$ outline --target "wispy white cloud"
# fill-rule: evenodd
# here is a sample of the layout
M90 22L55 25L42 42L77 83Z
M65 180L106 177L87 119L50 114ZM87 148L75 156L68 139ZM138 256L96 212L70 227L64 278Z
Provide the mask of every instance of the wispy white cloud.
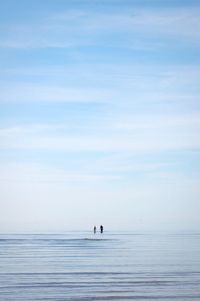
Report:
M198 94L199 90L198 79L200 76L199 66L160 66L139 64L125 65L121 64L117 65L111 64L99 66L101 65L84 64L79 66L42 68L22 69L6 69L4 74L8 77L13 77L13 80L5 83L5 80L1 85L1 91L0 102L6 103L13 102L56 102L103 103L112 103L114 107L120 103L121 107L134 106L134 104L149 103L158 103L166 105L168 103L190 104L195 102L198 106ZM29 76L29 82L24 80L24 76Z
M139 34L154 35L167 35L167 37L175 37L180 40L194 42L199 45L200 31L198 30L200 27L199 15L200 13L199 8L189 8L158 9L154 10L150 9L137 9L131 8L129 11L104 13L90 10L86 11L69 11L55 14L48 17L45 16L43 20L39 20L34 24L15 24L8 27L3 27L4 36L1 40L0 47L13 48L42 48L46 47L61 48L66 48L79 46L101 44L102 34L122 33L126 33L135 35ZM123 45L123 47L143 47L144 40L139 39L138 43L135 39ZM116 44L116 40L108 39L108 45ZM145 45L148 49L150 41ZM162 41L165 45L167 42ZM154 46L156 45L154 40Z
M70 88L59 86L50 86L39 84L17 84L15 83L10 85L4 85L1 89L0 103L1 102L5 103L10 102L16 102L20 103L27 102L54 102L89 103L93 102L96 103L100 103L109 102L110 99L114 97L114 92L104 89L99 90L91 88L79 88L81 87L74 88Z
M62 133L56 132L44 127L42 131L37 127L32 126L29 130L25 127L2 128L0 131L0 149L21 149L32 150L36 149L41 150L57 150L78 152L83 151L107 152L120 151L126 151L141 152L188 149L200 149L199 131L200 127L199 116L190 115L180 116L171 116L169 121L168 116L153 116L149 117L144 115L139 117L132 117L131 121L115 121L114 119L105 127L97 126L98 135L88 132L80 135L80 130L73 134L63 129Z
M45 167L41 165L33 163L15 162L10 163L2 162L1 163L0 178L0 182L14 182L18 183L21 182L25 183L28 182L32 183L36 182L53 183L66 183L66 185L77 183L87 182L89 183L120 180L120 175L110 175L103 173L99 173L93 170L93 172L81 171L82 170L75 172L71 173L67 173L66 170L59 169L54 167Z
M198 133L200 129L200 118L199 114L184 114L177 116L157 115L159 116L153 115L149 116L148 113L146 116L145 114L141 116L140 115L134 116L129 116L127 113L125 120L121 121L120 121L115 125L117 129L122 130L135 132L134 131L140 130L144 130L149 131L158 129L159 130L175 131L178 133L184 132L188 130L192 132Z

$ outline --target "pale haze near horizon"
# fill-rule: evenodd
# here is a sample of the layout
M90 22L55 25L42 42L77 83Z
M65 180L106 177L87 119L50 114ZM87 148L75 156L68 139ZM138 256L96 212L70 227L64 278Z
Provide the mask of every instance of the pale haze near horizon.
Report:
M1 89L0 98L0 232L19 231L47 231L92 230L93 226L103 224L107 230L127 230L140 231L147 230L200 231L200 210L200 103L199 99L200 57L200 1L117 1L50 1L21 1L8 0L0 3L0 45L1 61L0 84Z

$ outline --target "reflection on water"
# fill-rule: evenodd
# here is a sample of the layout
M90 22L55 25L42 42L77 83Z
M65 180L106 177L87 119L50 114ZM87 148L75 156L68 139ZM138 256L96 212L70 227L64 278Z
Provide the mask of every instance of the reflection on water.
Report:
M128 232L120 233L107 233L94 235L88 232L69 232L61 234L35 234L13 235L0 234L0 301L27 300L89 301L96 300L180 300L184 301L200 300L200 233L192 234L132 233Z

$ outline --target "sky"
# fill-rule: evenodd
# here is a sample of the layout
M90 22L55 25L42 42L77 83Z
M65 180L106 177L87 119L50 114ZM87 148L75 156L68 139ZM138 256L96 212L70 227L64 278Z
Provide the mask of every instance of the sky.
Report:
M153 230L200 231L200 84L200 2L192 0L66 0L9 0L0 2L0 232L19 231L51 231L88 230L103 223L106 230L116 230L149 231Z

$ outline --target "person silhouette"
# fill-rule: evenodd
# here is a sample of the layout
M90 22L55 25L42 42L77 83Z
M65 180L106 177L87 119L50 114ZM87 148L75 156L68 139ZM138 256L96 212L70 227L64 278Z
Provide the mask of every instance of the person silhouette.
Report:
M103 233L103 226L101 224L100 229L100 233Z
M94 230L93 228L94 231L94 234L96 234L96 226L94 226Z

